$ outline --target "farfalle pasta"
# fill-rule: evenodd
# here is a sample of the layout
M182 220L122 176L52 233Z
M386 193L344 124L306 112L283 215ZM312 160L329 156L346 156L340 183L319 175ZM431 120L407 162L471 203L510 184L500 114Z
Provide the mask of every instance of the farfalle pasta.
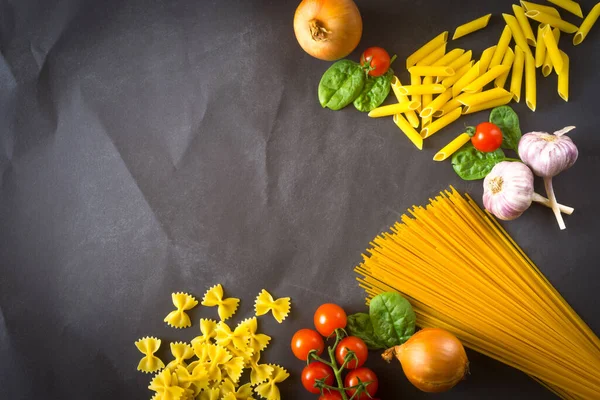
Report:
M271 311L273 315L277 322L282 323L289 313L291 306L289 297L280 298L275 301L270 293L263 289L256 298L255 303L255 311L257 316L263 315Z
M176 308L176 309L168 314L163 320L170 326L174 328L185 328L191 326L191 322L189 316L184 312L193 308L199 303L196 299L190 295L185 293L178 292L172 294L172 301Z
M215 329L216 333L216 337L215 340L217 344L226 348L229 344L233 344L234 347L238 349L242 349L246 348L249 341L250 340L248 327L245 325L239 325L232 331L230 327L225 323L221 321L217 325Z
M208 290L205 294L201 303L202 305L211 307L218 306L218 314L221 320L224 321L230 318L236 311L239 305L240 300L236 298L223 298L224 294L221 284L217 284Z
M216 338L216 330L217 322L213 320L209 319L200 319L200 330L202 334L198 336L191 340L191 344L193 345L196 343L205 343L209 344L213 342L210 340Z
M147 373L152 373L157 371L165 367L164 363L157 357L153 354L160 348L161 340L153 337L145 337L135 342L135 346L139 349L138 350L145 355L140 361L138 365L137 370Z
M280 383L284 381L289 377L289 373L283 368L277 365L270 365L273 369L272 373L264 383L262 383L255 387L254 391L261 396L269 400L280 400L281 398L280 392L278 386L277 388L277 383Z
M194 352L192 348L189 344L181 342L170 343L171 352L174 358L167 366L171 371L175 371L176 367L182 365L180 366L186 367L187 365L184 360L186 360L194 356Z
M254 352L258 352L262 351L266 348L270 341L271 337L265 334L257 333L258 326L256 317L252 317L242 321L238 326L243 326L247 327L249 340L248 346L254 350Z
M237 387L231 380L227 379L223 381L220 387L220 391L223 400L247 400L252 398L252 387L250 383L245 384Z

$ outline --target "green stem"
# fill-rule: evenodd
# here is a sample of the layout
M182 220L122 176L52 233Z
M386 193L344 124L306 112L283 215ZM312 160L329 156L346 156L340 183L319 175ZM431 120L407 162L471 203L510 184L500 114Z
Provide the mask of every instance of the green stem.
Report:
M395 61L397 57L398 56L394 54L391 59L390 62L390 67L394 61Z
M519 162L523 162L520 159L512 158L505 157L504 160L505 161Z
M339 388L344 388L344 385L342 379L341 373L342 369L337 367L337 362L336 364L335 358L334 351L337 346L339 342L339 335L336 335L336 342L334 347L328 347L328 352L331 359L332 368ZM343 400L349 400L344 390L339 390Z

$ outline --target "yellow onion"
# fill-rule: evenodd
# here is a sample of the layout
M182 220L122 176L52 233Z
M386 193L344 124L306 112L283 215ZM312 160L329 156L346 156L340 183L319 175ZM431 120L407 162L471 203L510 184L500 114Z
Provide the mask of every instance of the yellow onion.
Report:
M351 0L303 0L296 10L294 18L294 29L296 37L301 47L309 54L319 59L331 61L345 57L353 51L359 43L362 33L362 20L356 4Z
M425 392L444 392L455 386L459 381L463 380L468 372L469 363L462 343L452 334L442 329L434 328L422 329L415 334L406 342L400 346L396 346L385 351L382 356L389 363L394 355L398 359L406 376L413 385Z

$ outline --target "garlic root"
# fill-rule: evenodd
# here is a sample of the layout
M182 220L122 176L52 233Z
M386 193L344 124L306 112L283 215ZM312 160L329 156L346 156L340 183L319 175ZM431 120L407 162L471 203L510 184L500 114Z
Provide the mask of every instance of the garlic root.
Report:
M553 208L550 200L537 193L534 192L532 198L533 201L545 206L549 208ZM558 204L559 211L567 215L571 215L574 211L574 208L560 204Z
M558 223L560 229L562 230L566 229L566 227L557 203L552 184L552 177L544 177L544 181L546 192L550 201L552 209L554 213Z

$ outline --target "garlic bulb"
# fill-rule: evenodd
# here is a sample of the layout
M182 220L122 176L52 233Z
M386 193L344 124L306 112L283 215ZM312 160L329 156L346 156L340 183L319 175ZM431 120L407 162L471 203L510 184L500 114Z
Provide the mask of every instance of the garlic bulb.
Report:
M577 148L570 138L563 135L576 127L570 126L551 134L543 132L533 132L523 135L519 143L518 149L519 155L524 163L530 167L535 174L541 177L552 177L569 168L574 164L578 157L578 152Z
M517 218L531 206L534 191L533 184L533 175L530 169L524 163L503 161L494 166L494 167L484 180L484 188L483 201L485 208L498 218L504 220L512 220Z

